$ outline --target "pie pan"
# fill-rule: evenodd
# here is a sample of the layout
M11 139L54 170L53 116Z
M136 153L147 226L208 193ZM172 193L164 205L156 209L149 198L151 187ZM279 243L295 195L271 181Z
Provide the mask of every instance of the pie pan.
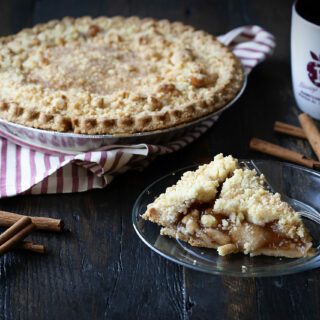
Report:
M195 170L197 166L181 169L159 179L145 189L138 198L134 206L132 216L134 228L141 240L150 248L165 258L189 268L213 274L229 276L246 277L275 276L294 273L320 267L320 198L319 194L320 186L320 173L309 169L283 162L260 160L243 160L246 164L257 169L257 171L264 174L268 183L274 191L279 192L283 197L295 210L301 214L303 221L311 234L315 251L315 256L294 259L260 256L252 257L239 253L223 257L218 255L217 250L192 247L185 242L160 235L160 227L141 218L141 214L145 212L147 205L153 201L155 197L164 192L166 188L176 183L183 173L189 170Z
M104 146L113 145L121 145L145 143L154 144L164 144L175 140L185 135L197 126L202 124L210 119L212 123L216 121L223 111L231 107L240 97L244 91L247 83L247 79L245 75L242 86L236 96L222 108L205 116L190 122L177 126L166 129L132 134L128 135L92 135L69 133L51 131L33 128L7 121L0 118L0 135L5 137L19 145L19 141L34 147L43 148L56 152L73 153L78 153L92 150L96 150Z

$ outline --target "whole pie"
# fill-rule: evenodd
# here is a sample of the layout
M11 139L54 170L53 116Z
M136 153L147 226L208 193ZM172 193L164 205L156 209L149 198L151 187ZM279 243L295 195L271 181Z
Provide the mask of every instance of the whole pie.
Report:
M208 114L222 107L235 97L242 85L244 76L241 65L235 56L223 45L208 33L180 23L171 23L166 20L140 19L136 17L126 18L118 17L110 18L102 17L95 19L84 17L79 19L65 18L61 21L53 21L23 30L15 35L0 38L0 118L27 126L57 131L90 134L129 134L166 128L188 122Z
M223 256L232 253L241 252L254 256L259 255L278 256L292 258L307 256L313 254L312 240L299 215L286 202L282 201L279 194L274 194L267 190L263 175L257 175L256 171L239 167L237 160L230 156L224 157L219 153L210 164L200 166L196 171L186 172L176 184L170 187L152 203L148 205L147 210L142 217L158 224L162 227L160 233L164 235L180 239L187 242L192 246L212 248L216 248L219 254Z

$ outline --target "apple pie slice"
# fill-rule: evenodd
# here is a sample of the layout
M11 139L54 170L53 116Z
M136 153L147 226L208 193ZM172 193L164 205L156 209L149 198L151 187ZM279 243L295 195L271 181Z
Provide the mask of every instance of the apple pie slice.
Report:
M260 176L253 170L239 168L237 160L231 156L225 157L219 153L210 164L200 166L196 171L186 172L176 184L170 187L152 203L148 205L147 210L142 217L162 226L160 234L172 237L188 242L192 246L211 248L216 248L219 254L223 256L231 253L240 252L253 256L258 255L278 256L292 258L302 257L312 254L312 240L299 215L286 202L282 201L279 194L274 194L267 190L263 175Z

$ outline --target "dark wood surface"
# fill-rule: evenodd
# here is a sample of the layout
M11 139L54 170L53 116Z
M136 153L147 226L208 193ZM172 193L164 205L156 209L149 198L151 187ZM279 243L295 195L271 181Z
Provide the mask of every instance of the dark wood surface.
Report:
M44 233L35 234L33 239L45 244L49 251L45 256L28 253L10 253L0 258L0 319L213 319L319 319L320 271L316 270L288 276L255 279L251 278L246 279L212 276L187 269L172 263L152 252L138 239L131 225L131 209L139 193L151 182L169 172L188 165L209 161L213 155L221 152L242 158L267 157L248 150L248 142L253 135L313 155L306 142L272 133L272 126L275 119L297 124L297 109L292 95L290 71L289 42L292 0L257 1L253 0L190 0L186 1L160 0L121 0L117 1L95 0L90 1L42 0L0 0L0 35L9 34L36 23L65 16L98 15L133 15L181 20L215 34L221 34L234 27L246 24L259 24L277 36L277 48L273 57L256 68L250 75L247 90L237 104L225 113L214 127L193 144L174 154L160 157L142 172L130 172L118 177L108 188L77 194L30 196L21 196L0 200L0 208L14 212L63 218L69 231L60 235Z

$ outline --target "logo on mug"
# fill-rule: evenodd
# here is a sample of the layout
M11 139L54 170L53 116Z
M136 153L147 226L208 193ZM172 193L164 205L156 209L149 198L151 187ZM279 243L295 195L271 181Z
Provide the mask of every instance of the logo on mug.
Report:
M320 88L320 54L318 55L316 54L312 51L310 51L310 54L313 60L308 63L307 68L309 78L313 84Z

